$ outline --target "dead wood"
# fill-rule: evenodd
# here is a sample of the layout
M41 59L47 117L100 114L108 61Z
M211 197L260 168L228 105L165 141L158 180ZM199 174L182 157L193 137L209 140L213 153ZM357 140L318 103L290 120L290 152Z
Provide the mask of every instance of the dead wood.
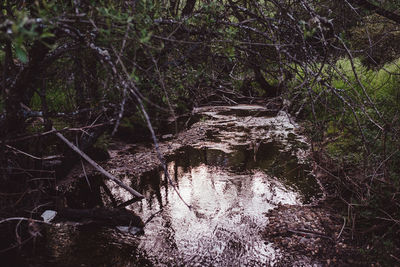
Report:
M66 138L53 127L52 126L52 131L54 131L57 137L62 140L65 144L78 154L97 170L106 177L114 182L118 185L123 188L129 192L134 196L140 198L144 198L144 196L135 190L128 186L108 172L99 165L86 154L77 147ZM21 104L25 109L30 110L28 107L21 103ZM40 119L43 123L44 121L42 117L41 116Z
M70 221L86 223L91 223L98 224L104 226L126 226L139 227L143 228L144 224L140 217L133 212L125 209L112 209L104 208L82 209L76 209L66 208L59 211L56 216L55 221Z

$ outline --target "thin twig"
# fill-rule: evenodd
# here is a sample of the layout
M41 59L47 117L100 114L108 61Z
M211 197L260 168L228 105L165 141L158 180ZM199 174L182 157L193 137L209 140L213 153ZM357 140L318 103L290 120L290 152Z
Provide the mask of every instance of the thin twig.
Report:
M52 224L44 221L38 220L36 220L31 218L19 217L9 217L11 218L7 218L0 221L0 225L1 224L5 222L14 221L28 221L33 222L42 223L50 225Z
M343 221L343 225L340 232L337 237L336 240L340 240L338 239L340 238L343 231L345 227L346 223L346 219L347 218L343 217L344 223Z

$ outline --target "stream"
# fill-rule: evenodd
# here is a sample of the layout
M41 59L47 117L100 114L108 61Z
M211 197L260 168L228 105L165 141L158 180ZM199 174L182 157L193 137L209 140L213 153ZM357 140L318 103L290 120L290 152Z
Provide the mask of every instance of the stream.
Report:
M270 223L268 212L282 205L296 205L301 206L310 204L322 196L320 188L313 175L308 160L308 146L305 138L298 133L299 126L284 112L275 114L261 106L249 105L240 105L231 107L209 107L199 108L194 111L199 120L191 126L192 133L202 132L199 136L186 137L185 141L176 146L176 140L164 141L162 146L170 149L166 157L168 171L179 194L170 184L161 168L157 167L142 173L139 179L125 175L123 179L144 195L145 199L126 206L145 221L150 218L144 229L144 234L135 235L116 229L90 225L82 225L71 223L58 223L46 229L44 241L40 243L35 261L44 264L62 266L263 266L276 264L284 257L278 244L264 237L263 233ZM131 197L128 193L112 184L107 183L119 203L129 201ZM109 205L109 200L103 195L101 199L105 205ZM189 209L179 196L192 208Z

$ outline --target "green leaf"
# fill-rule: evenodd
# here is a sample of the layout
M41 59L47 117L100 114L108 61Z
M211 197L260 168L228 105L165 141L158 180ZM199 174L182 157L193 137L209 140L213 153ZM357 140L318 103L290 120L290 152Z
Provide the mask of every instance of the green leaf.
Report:
M48 32L45 32L41 34L40 37L41 38L50 38L56 36L52 33Z
M17 58L23 63L27 63L28 61L27 53L26 52L21 46L16 46L15 50Z
M141 36L140 41L142 43L148 43L152 36L152 32L147 32L144 28L141 32Z

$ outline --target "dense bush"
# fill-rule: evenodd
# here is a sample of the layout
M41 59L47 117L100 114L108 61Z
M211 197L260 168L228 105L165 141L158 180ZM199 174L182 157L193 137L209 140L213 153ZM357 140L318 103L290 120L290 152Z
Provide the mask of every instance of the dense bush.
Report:
M0 160L2 189L11 192L32 189L39 191L20 202L17 197L5 200L0 213L2 217L17 213L22 216L37 216L36 212L26 213L43 202L45 189L55 185L39 181L45 171L55 171L54 176L61 177L73 166L77 157L51 135L52 125L85 150L93 146L99 137L104 140L116 133L120 125L130 134L143 131L148 122L138 122L149 113L151 122L161 121L170 116L175 119L196 105L250 101L258 97L273 99L309 126L314 152L325 155L319 158L321 165L329 162L338 190L338 197L344 200L352 211L348 219L354 223L345 230L364 230L378 223L381 233L390 225L390 234L394 236L399 233L399 109L399 17L395 11L398 5L396 1L320 1L287 0L269 1L166 1L148 0L134 1L112 0L92 1L1 1L0 6L0 59L1 63L0 128L1 147ZM48 156L57 156L61 162L57 168ZM10 210L12 201L20 204ZM40 178L32 183L27 177ZM28 152L36 157L30 157L20 151Z

